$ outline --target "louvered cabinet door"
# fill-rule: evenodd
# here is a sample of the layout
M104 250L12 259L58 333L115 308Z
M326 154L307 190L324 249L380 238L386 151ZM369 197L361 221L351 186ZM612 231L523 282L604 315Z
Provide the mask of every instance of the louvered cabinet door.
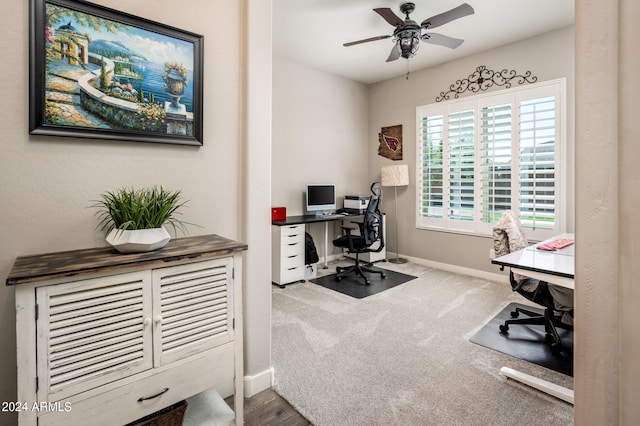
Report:
M150 270L36 288L36 299L38 316L36 324L37 341L38 400L43 401L55 401L152 368L152 308L151 275Z
M161 366L186 357L226 343L233 340L233 296L232 292L233 268L233 258L223 258L215 260L153 270L154 324L154 362L156 366Z

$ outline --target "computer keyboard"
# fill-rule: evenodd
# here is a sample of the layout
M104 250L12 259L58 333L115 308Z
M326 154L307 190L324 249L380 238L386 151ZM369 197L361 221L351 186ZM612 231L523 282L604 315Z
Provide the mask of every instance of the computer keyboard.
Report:
M347 213L339 213L337 214L333 214L325 215L322 217L329 219L343 218L343 217L347 216Z

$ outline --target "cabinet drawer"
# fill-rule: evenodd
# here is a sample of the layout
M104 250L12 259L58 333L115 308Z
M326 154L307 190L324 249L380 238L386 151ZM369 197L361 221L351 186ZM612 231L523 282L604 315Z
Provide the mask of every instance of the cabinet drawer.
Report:
M234 349L232 344L209 351L189 362L163 370L123 386L113 387L107 391L82 400L82 395L60 402L59 407L69 406L69 410L52 412L42 415L38 421L38 426L101 425L108 426L125 424L155 412L214 386L234 378ZM139 401L139 398L152 396L161 394L155 398Z
M304 266L302 265L300 266L294 267L287 269L283 269L280 274L280 284L283 284L301 280L305 279L304 278Z
M300 243L300 244L304 243L305 237L304 228L300 227L294 229L285 229L287 228L281 230L281 243L283 246L289 244L296 243Z
M280 269L285 270L295 268L304 265L304 254L297 254L289 256L282 257L280 263Z
M298 242L294 243L290 243L285 245L283 244L281 248L281 255L283 258L286 257L303 254L305 253L304 246L305 245L301 242Z

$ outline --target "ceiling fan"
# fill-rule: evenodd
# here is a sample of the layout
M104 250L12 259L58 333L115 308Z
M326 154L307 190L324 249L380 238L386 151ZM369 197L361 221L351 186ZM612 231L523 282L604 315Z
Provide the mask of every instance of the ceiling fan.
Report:
M474 13L474 9L469 4L465 3L448 11L426 19L419 24L408 17L415 9L415 3L407 2L400 5L400 10L405 16L404 20L399 17L389 8L378 8L372 9L395 28L392 35L383 35L342 44L346 47L358 44L394 37L394 45L386 62L394 61L401 57L408 59L414 56L421 40L427 43L439 45L454 49L461 45L464 40L458 39L435 33L422 33L422 29L429 30L440 26L452 21Z

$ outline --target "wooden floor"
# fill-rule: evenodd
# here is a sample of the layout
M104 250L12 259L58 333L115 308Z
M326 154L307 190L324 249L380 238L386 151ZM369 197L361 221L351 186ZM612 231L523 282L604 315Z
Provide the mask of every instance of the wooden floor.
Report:
M264 426L268 425L287 426L312 426L312 424L299 413L283 398L270 388L244 400L244 426ZM233 409L233 395L224 401Z

